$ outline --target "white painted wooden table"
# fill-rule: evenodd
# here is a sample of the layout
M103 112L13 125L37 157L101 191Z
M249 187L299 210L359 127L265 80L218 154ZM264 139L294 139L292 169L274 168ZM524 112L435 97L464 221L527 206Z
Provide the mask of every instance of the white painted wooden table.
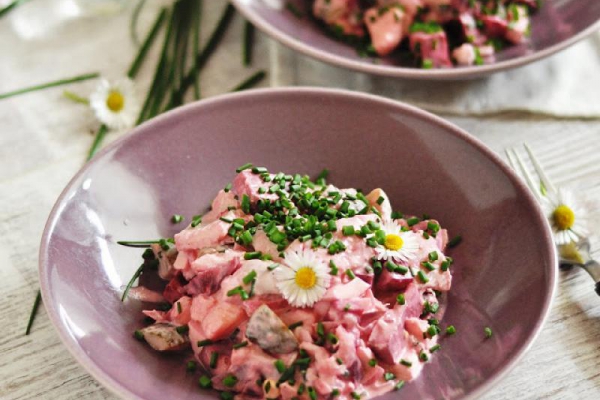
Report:
M86 108L63 99L60 88L0 101L0 280L2 287L0 298L0 326L4 327L0 340L0 399L116 399L77 364L60 342L42 307L29 337L24 335L29 310L38 287L37 254L41 234L48 214L59 193L83 162L97 124ZM129 12L110 18L83 18L59 17L58 4L71 4L62 0L34 0L50 7L41 13L25 6L0 22L0 92L34 83L96 70L110 76L117 76L127 69L135 50L128 37ZM515 369L483 398L490 400L511 399L600 399L600 298L593 293L591 280L581 270L561 271L558 291L549 319L537 341ZM446 116L450 120L479 138L496 151L526 141L535 149L555 183L576 185L590 199L600 199L600 120L561 120L524 114L506 113L486 117ZM202 75L204 95L211 96L226 91L254 70L240 67L241 18L237 17L223 44ZM269 67L268 41L259 35L255 67ZM153 65L146 65L138 81L144 91L149 81ZM141 15L140 26L142 32L155 16L149 11ZM87 82L69 88L87 95L94 84ZM212 8L221 6L222 2L206 1L208 15L215 14ZM592 220L600 227L600 218L597 205ZM161 1L153 0L150 6L155 9ZM111 134L112 141L122 134ZM149 56L155 60L155 51Z

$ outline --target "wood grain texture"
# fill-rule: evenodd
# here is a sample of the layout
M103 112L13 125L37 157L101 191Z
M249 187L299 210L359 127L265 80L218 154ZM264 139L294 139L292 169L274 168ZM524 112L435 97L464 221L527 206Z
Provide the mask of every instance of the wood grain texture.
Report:
M40 399L117 399L86 373L61 343L42 306L29 336L24 336L28 314L38 286L37 263L39 242L45 221L55 200L69 180L82 164L96 124L91 113L81 106L62 99L59 88L0 102L0 272L2 287L0 299L0 321L4 333L0 338L0 398L13 400ZM591 280L582 270L561 271L558 291L549 319L537 341L517 366L493 389L482 397L487 400L542 399L600 399L600 299L593 293ZM31 3L8 19L0 22L0 49L4 55L0 64L0 75L11 79L0 79L0 92L34 82L96 70L116 76L125 71L134 51L127 34L128 14L104 20L67 21L52 30L45 38L25 39L15 32L15 18L24 15ZM597 202L592 217L596 227L600 224L597 201L600 197L600 121L565 121L511 113L482 118L447 116L449 120L469 131L499 153L506 147L528 142L536 152L552 178L558 185L574 185L588 198ZM254 70L243 70L240 64L242 19L237 17L236 23L202 77L204 95L209 96L226 91ZM269 65L268 44L263 35L257 35L256 64L263 67ZM161 2L151 2L142 15L139 27L147 27L154 17L151 7L157 8ZM87 82L69 88L84 94L89 93L94 83ZM151 67L145 66L139 81L143 89L149 82ZM206 1L208 15L223 5ZM107 26L106 37L91 40L104 30ZM63 47L66 39L73 43L68 52ZM111 141L122 134L110 134ZM122 43L112 46L119 37ZM102 52L92 51L96 45ZM68 59L79 61L69 64Z

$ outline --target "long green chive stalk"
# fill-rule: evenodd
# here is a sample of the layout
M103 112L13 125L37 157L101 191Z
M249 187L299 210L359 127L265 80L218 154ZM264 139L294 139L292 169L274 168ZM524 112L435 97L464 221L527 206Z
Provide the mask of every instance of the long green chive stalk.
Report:
M49 82L25 88L20 89L2 94L0 94L0 100L14 96L31 92L53 87L64 85L96 78L101 75L98 73L90 73L88 74L80 75L72 78L68 78Z
M63 96L71 101L87 105L89 105L89 100L86 98L80 96L75 93L74 93L70 91L67 90L63 91Z
M179 0L174 7L174 11L176 15L176 23L174 27L175 31L172 44L169 73L168 81L170 85L171 98L177 97L178 89L185 78L187 59L187 55L189 34L191 30L193 6L194 0ZM177 102L168 103L162 111L166 111L183 103L183 98L177 98Z
M166 8L162 8L158 16L148 34L135 59L134 60L127 73L128 77L133 78L136 76L150 48L154 41L167 14Z
M150 241L117 241L117 244L128 247L144 248L148 248L152 244L157 244L161 241L157 240L154 240Z
M137 121L137 125L153 116L151 111L154 107L155 99L159 96L157 96L160 89L163 72L165 68L168 46L170 40L173 23L173 13L171 10L171 13L163 42L160 59L156 67L152 83Z
M124 301L127 296L128 293L134 282L138 279L142 272L144 268L144 264L142 264L136 271L128 283L125 289L121 298L121 301Z
M94 141L88 152L87 158L86 161L89 161L95 154L98 150L105 137L108 132L108 128L106 125L102 124L96 134L95 137Z
M165 35L165 40L159 63L162 64L162 68L160 69L155 93L153 93L153 97L147 118L151 118L157 115L162 111L166 111L162 109L165 97L169 92L169 90L173 82L174 71L172 50L172 42L176 32L178 14L174 6L171 11L171 17L169 25Z
M131 39L135 45L139 46L140 42L137 33L137 26L140 14L147 0L139 0L134 9L131 19L129 29L130 27L130 33Z
M243 66L250 66L252 62L252 54L254 39L254 32L255 30L254 25L247 21L246 22L244 27L243 46Z
M193 39L193 49L192 47L193 54L198 54L199 52L200 32L202 11L203 7L202 0L196 0L194 3L196 7L193 11L194 18ZM196 100L201 99L200 82L198 63L196 56L193 61L192 71L194 78L194 96Z
M266 72L262 70L261 70L251 76L239 84L234 88L231 91L233 92L242 91L253 87L262 81L266 76Z
M13 2L1 9L0 10L0 18L4 16L9 12L18 6L30 0L14 0Z
M235 14L235 8L230 4L228 4L223 13L216 27L212 33L202 51L196 55L195 69L188 73L182 82L179 89L169 102L170 105L179 103L184 96L189 86L195 82L194 73L201 70L214 52L217 46L221 41Z
M38 289L37 293L30 315L26 329L25 335L29 335L30 333L33 322L41 301L41 291Z

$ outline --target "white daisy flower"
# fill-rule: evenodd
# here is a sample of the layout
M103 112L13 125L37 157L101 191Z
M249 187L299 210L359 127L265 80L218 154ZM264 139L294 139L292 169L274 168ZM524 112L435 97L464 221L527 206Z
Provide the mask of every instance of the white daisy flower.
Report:
M326 265L318 259L313 251L309 250L298 251L287 251L284 256L284 261L274 272L277 283L277 287L280 291L282 295L292 306L299 307L312 306L323 297L330 283L330 278L329 270Z
M393 260L406 262L415 258L419 249L419 244L415 233L411 231L404 232L398 224L394 221L387 221L382 226L382 230L384 231L385 235L384 243L375 248L378 260Z
M549 193L542 198L541 204L553 230L556 245L565 245L573 242L577 242L588 233L583 219L584 211L579 205L570 191L561 188L556 192Z
M94 92L90 95L90 105L101 122L112 129L122 129L134 126L141 108L138 100L135 94L134 83L129 79L124 79L110 83L107 79L102 79Z

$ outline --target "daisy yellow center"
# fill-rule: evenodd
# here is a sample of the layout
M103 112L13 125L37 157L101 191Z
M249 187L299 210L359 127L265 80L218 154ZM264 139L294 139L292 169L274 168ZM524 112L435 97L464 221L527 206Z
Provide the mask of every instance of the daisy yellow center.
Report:
M302 267L297 270L295 277L295 282L300 288L305 289L310 289L315 286L317 281L317 277L315 272L312 268L308 267Z
M396 234L388 234L385 238L384 245L386 249L394 251L398 251L399 250L403 247L404 243L403 239L400 236Z
M565 205L560 205L554 210L553 215L553 219L555 224L559 230L567 230L571 228L574 224L575 219L575 215L571 208Z
M123 109L125 100L123 95L120 92L116 91L111 91L108 96L106 100L106 106L113 112L118 112L122 110Z

